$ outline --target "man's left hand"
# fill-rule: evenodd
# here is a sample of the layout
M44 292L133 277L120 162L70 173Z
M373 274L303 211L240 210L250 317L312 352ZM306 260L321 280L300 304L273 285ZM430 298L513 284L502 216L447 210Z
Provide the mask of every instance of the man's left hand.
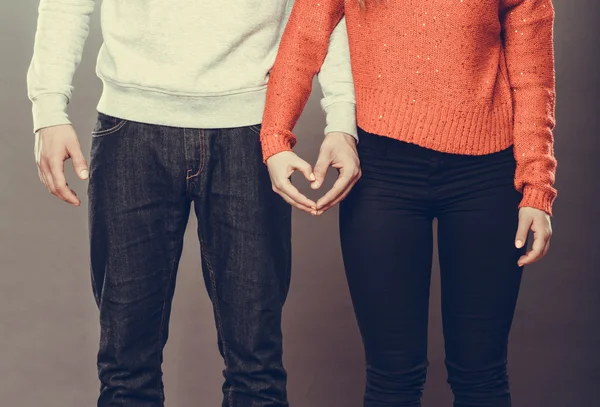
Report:
M319 156L314 169L315 180L311 184L311 189L317 189L321 187L324 181L328 168L332 167L338 170L339 176L331 189L322 197L317 202L317 215L320 215L343 200L348 194L361 175L360 164L356 146L356 142L355 138L348 134L339 132L332 132L327 135L321 146Z

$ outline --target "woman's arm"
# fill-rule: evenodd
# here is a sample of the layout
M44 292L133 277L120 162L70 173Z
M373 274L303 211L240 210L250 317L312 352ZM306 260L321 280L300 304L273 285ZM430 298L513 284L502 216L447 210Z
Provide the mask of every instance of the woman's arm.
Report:
M296 141L292 131L309 98L314 76L318 73L327 54L330 35L342 17L343 13L343 0L296 0L282 39L275 64L270 74L266 106L262 124L261 139L264 160L279 152L291 150Z
M502 16L506 58L512 90L514 111L514 150L517 163L515 178L515 187L524 194L520 207L533 207L551 214L556 191L553 187L555 176L556 162L553 152L553 129L555 125L555 80L553 38L554 11L551 0L505 0Z

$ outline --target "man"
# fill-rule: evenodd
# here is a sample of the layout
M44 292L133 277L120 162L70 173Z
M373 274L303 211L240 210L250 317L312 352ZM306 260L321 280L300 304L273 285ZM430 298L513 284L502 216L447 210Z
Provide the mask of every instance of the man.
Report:
M219 349L225 361L223 407L287 407L286 373L282 365L281 311L289 287L291 222L290 207L273 191L266 166L262 162L259 134L268 77L292 1L223 0L210 2L202 0L103 0L102 5L102 28L104 41L97 61L97 73L104 85L93 135L89 170L65 109L72 94L72 78L80 61L94 0L41 0L34 54L28 75L29 96L32 101L37 162L41 180L52 194L77 207L81 202L68 186L63 172L64 160L71 158L78 177L89 180L89 216L93 289L100 312L101 334L98 367L101 389L97 406L155 407L164 405L161 365L183 236L192 202L198 219L203 269L206 285L214 307ZM325 95L322 105L328 117L320 163L334 163L339 150L352 150L356 133L354 99L344 22L339 24L319 79ZM278 180L278 190L288 202L316 215L316 204L300 194L287 178L296 169L312 182L322 182L323 172L317 180L309 164L296 157L286 168L286 180ZM335 190L327 199L336 200Z

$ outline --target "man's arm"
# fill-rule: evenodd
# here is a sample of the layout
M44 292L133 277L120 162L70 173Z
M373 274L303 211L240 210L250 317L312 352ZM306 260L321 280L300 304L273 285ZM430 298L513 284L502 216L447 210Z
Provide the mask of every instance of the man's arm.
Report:
M328 52L318 74L318 78L324 96L321 101L321 105L326 115L327 124L325 130L326 137L320 149L320 154L314 169L315 180L311 185L314 190L320 188L324 181L329 167L333 167L339 170L339 176L331 189L317 201L317 215L321 214L345 198L360 176L359 160L355 145L358 140L356 121L356 107L348 38L345 18L342 18L330 36Z
M84 44L88 36L90 16L94 9L95 0L40 0L39 13L32 60L27 75L28 95L32 103L33 111L34 133L43 128L59 125L70 124L66 109L72 94L72 80L75 72L81 60Z
M328 52L318 74L318 78L323 94L321 106L326 114L326 122L325 135L334 132L346 133L357 139L356 113L354 87L351 68L349 46L345 18L342 18L332 33L329 42Z
M84 44L89 32L89 20L95 4L94 0L40 0L38 23L34 47L34 53L27 76L28 94L32 104L35 139L34 152L40 180L53 195L75 206L80 206L80 200L67 184L64 173L64 161L71 157L75 171L80 179L87 179L88 173L86 161L81 149L78 138L68 118L67 107L73 90L72 81L75 72L81 60Z

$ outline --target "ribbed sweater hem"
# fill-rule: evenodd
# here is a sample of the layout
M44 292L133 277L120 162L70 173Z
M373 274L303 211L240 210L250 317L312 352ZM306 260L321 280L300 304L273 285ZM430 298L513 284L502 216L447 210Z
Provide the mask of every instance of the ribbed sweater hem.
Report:
M237 93L222 95L207 96L189 95L176 95L152 90L120 85L102 78L104 88L98 106L98 111L115 117L148 124L160 125L184 128L232 128L253 125L261 123L266 99L266 86Z
M484 155L500 151L513 145L512 104L507 103L491 108L489 102L467 106L450 103L435 103L421 100L391 89L380 89L356 87L357 113L357 125L367 132L400 140L438 151L448 153L470 155Z

